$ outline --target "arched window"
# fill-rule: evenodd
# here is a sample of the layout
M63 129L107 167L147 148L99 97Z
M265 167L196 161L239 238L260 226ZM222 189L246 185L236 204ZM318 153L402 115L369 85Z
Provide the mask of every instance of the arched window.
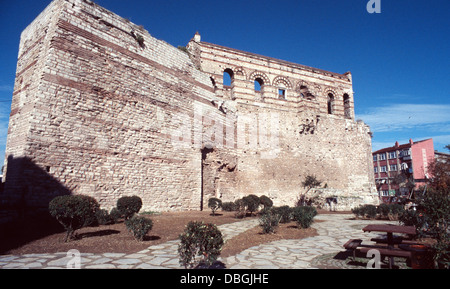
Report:
M350 97L346 92L343 96L344 112L346 118L350 118L352 117L351 114L350 101Z
M327 102L327 108L328 114L333 114L334 108L334 95L332 93L328 93Z
M234 75L232 70L230 69L225 69L223 75L223 86L226 87L226 86L231 87L234 79Z
M261 92L262 88L264 84L264 81L260 78L256 78L254 81L254 88L255 92Z

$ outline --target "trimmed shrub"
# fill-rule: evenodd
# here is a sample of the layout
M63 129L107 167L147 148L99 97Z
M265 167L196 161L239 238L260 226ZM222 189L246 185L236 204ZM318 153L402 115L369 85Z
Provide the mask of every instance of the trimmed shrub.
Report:
M384 203L377 207L377 213L379 214L380 218L383 218L393 220L398 220L399 216L401 216L405 210L403 206L399 204L394 203L392 204L386 204Z
M147 233L152 229L153 225L153 223L151 219L145 217L139 216L133 216L125 221L125 224L127 228L133 235L135 239L139 241L143 241L144 238Z
M73 238L74 233L76 230L86 226L94 219L96 219L96 214L99 209L99 204L95 199L89 196L81 195L67 195L56 197L49 202L49 212L51 216L57 219L60 224L64 227L67 233L64 242L66 242Z
M123 217L122 215L117 208L113 208L112 210L111 208L110 214L109 214L111 218L113 221L113 223L118 223L119 219Z
M222 201L220 199L216 198L213 197L208 200L208 206L212 211L213 216L215 216L215 211L216 211L222 207Z
M273 212L279 215L280 215L280 223L289 223L292 219L292 208L291 208L288 206L283 206L279 207L272 207L271 210Z
M357 217L360 217L370 219L374 219L377 215L377 207L373 205L365 204L367 205L362 205L358 207L352 209L352 213Z
M272 211L268 211L268 212L262 215L261 216L259 220L260 225L262 228L262 232L265 234L271 233L275 233L280 221L281 217L280 215L275 213Z
M108 212L108 211L104 209L100 209L96 212L96 216L98 224L102 225L106 225L113 224L114 222L113 218L111 216Z
M273 205L273 201L268 197L264 195L263 195L259 198L260 200L260 204L264 206L264 209L269 208L271 208Z
M252 194L247 196L242 199L247 210L248 211L250 212L250 215L252 215L252 213L258 210L260 203L260 198L255 195Z
M239 199L234 202L235 210L235 218L236 218L240 219L245 217L246 215L246 207L244 202L243 199Z
M234 202L223 202L222 205L222 210L225 211L229 212L237 210L236 209L236 207Z
M187 268L193 268L201 264L209 268L218 259L224 243L222 234L215 224L205 224L204 222L190 221L186 227L184 233L179 236L181 241L178 248L179 258L180 264Z
M309 228L313 222L313 218L317 215L317 212L315 208L311 206L300 206L292 209L293 220L296 221L298 226L302 228Z
M134 214L139 212L142 206L142 201L140 197L136 196L125 196L120 198L119 198L117 202L117 208L118 210L125 219L126 220L127 220L133 216Z

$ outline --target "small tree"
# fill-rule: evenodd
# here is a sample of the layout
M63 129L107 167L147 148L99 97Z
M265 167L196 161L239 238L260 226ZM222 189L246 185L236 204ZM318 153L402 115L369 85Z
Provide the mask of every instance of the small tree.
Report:
M260 203L260 198L255 195L252 194L247 196L242 199L246 208L250 213L251 216L252 214L252 213L258 210Z
M62 224L67 233L64 242L66 242L73 238L74 233L76 230L88 225L91 220L96 219L96 214L100 207L97 201L93 197L82 195L65 195L56 197L49 202L49 211L50 215L56 218L60 224Z
M307 195L311 189L319 187L321 185L322 181L319 181L316 176L312 175L307 175L302 183L303 188L307 189L306 190L303 194L300 195L300 198L298 204L300 206L305 206L309 204L310 202L310 200L308 200Z
M264 206L264 210L265 209L269 208L273 206L273 201L268 197L264 195L263 194L260 198L260 204Z
M218 198L213 197L208 200L208 206L212 211L213 216L215 216L215 211L216 211L222 207L222 201Z

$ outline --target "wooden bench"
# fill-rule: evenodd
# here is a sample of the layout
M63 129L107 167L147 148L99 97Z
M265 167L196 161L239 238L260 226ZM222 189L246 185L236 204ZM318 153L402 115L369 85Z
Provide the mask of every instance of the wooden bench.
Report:
M415 241L406 239L399 237L397 237L393 239L394 244L408 244L410 245L419 244ZM379 244L386 244L388 243L387 238L373 238L370 240Z
M405 250L394 248L389 248L385 246L370 245L366 245L362 244L362 239L352 239L344 244L344 248L352 252L354 261L356 257L356 253L361 253L366 255L369 250L375 249L379 252L381 257L389 257L389 268L393 268L394 262L393 257L398 257L411 258L411 252Z
M411 259L412 253L409 251L404 250L395 248L391 248L376 246L365 246L363 247L357 248L355 251L365 254L370 250L375 249L380 253L381 257L388 257L389 259L389 269L392 269L394 265L394 257L401 257L409 259Z
M360 239L350 239L349 241L345 243L343 247L348 250L351 251L352 251L354 260L356 257L356 250L360 245L361 247L362 240Z

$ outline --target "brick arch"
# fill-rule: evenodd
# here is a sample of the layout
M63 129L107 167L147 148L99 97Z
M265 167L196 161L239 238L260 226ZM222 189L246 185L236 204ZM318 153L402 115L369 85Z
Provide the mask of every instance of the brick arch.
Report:
M254 71L249 75L248 80L253 81L257 78L261 78L264 82L264 85L269 85L271 84L270 80L266 74L260 71Z
M243 79L247 79L247 73L245 69L241 66L237 67L236 67L232 69L235 75L239 75L243 77Z
M328 95L330 92L333 96L335 101L337 99L339 95L335 89L329 87L325 87L323 90L323 95L326 97L328 97Z
M292 87L291 83L288 78L281 76L277 76L273 81L273 85L277 85L279 83L283 83L287 89L291 89Z

